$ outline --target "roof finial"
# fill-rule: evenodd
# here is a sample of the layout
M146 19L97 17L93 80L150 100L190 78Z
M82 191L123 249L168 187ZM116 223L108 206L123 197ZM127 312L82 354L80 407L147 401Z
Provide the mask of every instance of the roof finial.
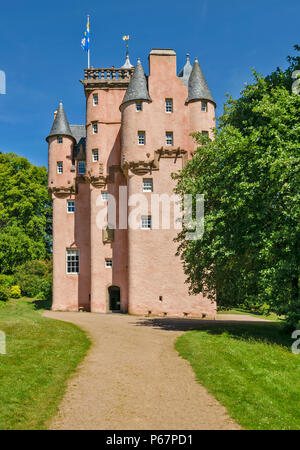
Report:
M128 42L130 37L129 35L125 35L121 38L125 41L126 41L126 57L125 64L121 67L124 68L131 68L134 66L130 63L128 47Z

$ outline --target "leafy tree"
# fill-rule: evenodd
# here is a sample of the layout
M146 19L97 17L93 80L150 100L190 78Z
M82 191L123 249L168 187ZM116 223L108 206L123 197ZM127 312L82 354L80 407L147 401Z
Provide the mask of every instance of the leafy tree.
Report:
M12 273L15 267L27 261L35 259L43 259L48 256L50 251L51 221L51 204L47 190L47 171L45 167L38 167L30 163L26 158L20 157L12 153L6 154L0 153L0 273Z
M300 192L300 96L291 92L293 70L300 69L300 56L288 57L289 67L284 71L279 69L265 78L254 71L254 82L244 88L238 101L229 97L213 141L195 134L195 138L200 145L194 157L178 176L177 194L205 194L205 230L203 238L197 241L185 240L186 229L178 235L179 251L192 293L205 292L209 295L216 293L219 305L228 306L247 305L264 306L277 313L286 315L289 322L294 325L300 320L299 282Z

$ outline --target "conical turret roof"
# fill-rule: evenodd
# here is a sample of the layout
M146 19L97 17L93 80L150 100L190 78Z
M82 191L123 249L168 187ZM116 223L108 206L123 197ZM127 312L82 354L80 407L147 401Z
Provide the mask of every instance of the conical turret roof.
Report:
M134 70L133 75L129 84L121 105L123 105L128 102L131 101L143 100L146 101L152 101L148 93L146 76L145 75L140 59L138 59L137 63Z
M190 75L192 71L192 65L190 64L189 53L186 54L187 60L186 58L186 63L182 70L180 71L179 76L182 80L185 86L188 87L188 83Z
M63 103L61 102L60 101L59 105L51 130L47 139L51 136L69 136L73 138L74 139L63 107Z
M212 95L209 89L206 81L198 61L196 57L193 67L192 71L189 78L188 87L188 97L185 103L195 100L209 100L214 102Z

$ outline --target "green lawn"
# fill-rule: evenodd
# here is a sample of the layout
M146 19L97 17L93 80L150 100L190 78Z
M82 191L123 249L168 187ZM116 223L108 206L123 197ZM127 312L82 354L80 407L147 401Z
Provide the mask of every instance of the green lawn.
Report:
M218 401L226 407L230 415L244 428L258 430L265 429L300 430L300 354L296 355L291 352L292 339L283 333L282 324L277 322L245 324L241 322L234 324L219 324L213 321L211 324L203 323L199 329L185 333L177 339L175 346L180 355L191 363L196 375L197 380L213 394Z
M242 308L236 308L228 310L219 310L218 309L217 314L227 314L250 315L258 318L276 321L279 321L284 319L284 317L276 315L275 313L265 314L254 313L253 311Z
M83 331L72 324L45 318L41 314L43 302L35 301L12 300L6 305L0 307L0 329L6 333L7 347L7 355L0 354L0 429L46 429L46 423L57 410L58 404L64 394L67 378L76 368L86 353L90 345L90 341Z

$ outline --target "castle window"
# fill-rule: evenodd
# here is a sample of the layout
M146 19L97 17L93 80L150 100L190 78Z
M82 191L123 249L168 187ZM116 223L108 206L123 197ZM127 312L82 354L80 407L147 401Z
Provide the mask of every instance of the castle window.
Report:
M151 229L151 216L142 216L141 219L141 229Z
M173 144L173 132L166 132L166 145L168 146L172 146Z
M58 163L57 161L57 172L58 174L62 174L63 172L63 162L59 161Z
M94 149L93 151L92 149L92 158L93 162L98 162L99 160L99 154L98 149Z
M138 145L145 145L146 138L145 136L145 132L143 131L138 131Z
M85 174L85 161L79 161L78 164L78 174L82 174L81 175Z
M93 106L97 106L98 104L98 94L93 94Z
M151 179L143 179L143 192L152 192L153 190L153 180Z
M108 268L112 268L112 259L105 259L105 267Z
M107 191L103 191L102 190L101 195L102 200L107 201L108 201L108 193Z
M67 212L70 213L74 213L75 211L75 201L73 200L68 200L67 203Z
M97 134L98 132L98 124L96 123L94 123L92 124L93 134Z
M142 111L143 107L142 109L142 102L136 102L136 111Z
M66 270L67 274L78 274L79 272L79 250L69 249L67 249L66 252Z
M173 100L171 99L165 99L165 112L168 113L172 113L173 111Z
M59 136L57 138L57 142L60 144L64 143L63 142L63 137Z
M207 103L205 102L201 102L201 111L206 112L207 110Z
M202 131L202 136L205 137L209 137L209 135L208 131Z

